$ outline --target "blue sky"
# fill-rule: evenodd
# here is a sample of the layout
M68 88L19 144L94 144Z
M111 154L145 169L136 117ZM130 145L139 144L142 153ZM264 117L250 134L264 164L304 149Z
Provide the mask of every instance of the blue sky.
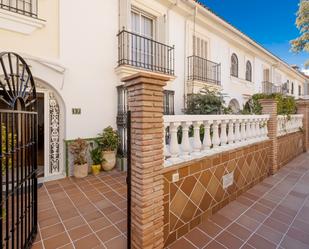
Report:
M221 17L232 24L240 30L288 63L291 64L296 64L302 68L304 63L309 56L309 53L293 54L290 50L290 46L289 41L295 38L299 35L299 32L295 25L296 13L298 9L299 0L200 0L208 7Z

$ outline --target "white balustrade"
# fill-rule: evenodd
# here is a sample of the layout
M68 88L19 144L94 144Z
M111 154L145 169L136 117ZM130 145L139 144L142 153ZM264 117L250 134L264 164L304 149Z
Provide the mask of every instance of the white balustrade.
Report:
M164 117L164 127L165 131L164 144L165 166L169 166L175 164L186 161L239 147L256 142L268 139L267 123L269 119L269 115L169 115ZM300 122L299 119L295 119L295 122Z
M297 114L293 115L278 115L277 118L277 136L281 136L287 134L299 131L303 128L303 115L301 114Z

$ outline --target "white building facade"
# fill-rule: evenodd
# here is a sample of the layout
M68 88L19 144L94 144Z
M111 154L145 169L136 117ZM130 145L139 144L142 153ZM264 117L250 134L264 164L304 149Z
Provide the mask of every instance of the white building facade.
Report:
M0 51L14 51L23 56L29 65L35 78L39 99L39 124L41 156L39 160L44 170L44 179L49 180L64 177L67 173L66 141L78 138L93 138L107 126L111 125L116 128L122 126L122 113L126 111L125 102L125 92L121 89L123 77L141 71L150 71L154 73L167 74L174 76L165 88L165 114L181 114L185 108L187 95L199 92L201 88L217 89L226 94L226 103L230 105L234 111L241 109L250 96L258 92L272 92L280 89L297 98L307 93L306 77L275 56L244 34L201 5L192 0L103 0L82 1L70 0L32 0L14 1L4 0L0 5Z

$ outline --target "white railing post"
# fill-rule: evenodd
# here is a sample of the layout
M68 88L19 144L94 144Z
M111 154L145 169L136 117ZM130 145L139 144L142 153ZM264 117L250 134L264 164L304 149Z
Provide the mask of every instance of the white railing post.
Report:
M235 125L235 141L236 143L241 142L242 138L241 139L240 128L240 119L237 119Z
M250 140L251 138L251 133L252 135L251 130L251 121L249 118L246 123L246 140Z
M194 154L198 154L201 152L202 142L201 144L200 133L200 128L201 122L195 121L193 123L194 133L194 137L193 148Z
M205 132L204 130L203 146L203 150L207 151L208 150L209 150L212 144L210 133L210 127L211 123L210 121L206 121L204 122L204 126Z
M241 141L244 142L245 142L247 133L246 132L246 125L247 119L242 119L241 122Z
M219 127L220 121L216 120L214 120L213 123L213 147L216 148L220 145L219 131Z
M173 122L171 123L170 124L170 144L169 149L171 156L170 161L174 162L178 161L179 151L178 137L177 136L178 127L180 124L181 123Z
M234 142L234 121L236 120L231 119L230 121L229 119L228 132L228 142L229 144L233 144Z
M221 123L221 132L220 136L221 146L226 146L228 141L227 134L227 124L226 120L222 120Z
M190 149L189 132L189 128L191 124L191 122L183 122L181 123L182 127L182 140L181 142L182 156L185 160L186 159L190 158Z

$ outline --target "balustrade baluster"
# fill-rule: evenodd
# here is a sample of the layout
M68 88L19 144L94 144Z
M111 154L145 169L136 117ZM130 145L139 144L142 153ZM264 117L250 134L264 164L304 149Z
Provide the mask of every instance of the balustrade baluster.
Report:
M244 120L241 120L241 141L244 142L245 142L247 133L246 132L246 124L247 120L246 119L242 119Z
M170 144L169 148L171 156L170 160L174 162L177 161L179 154L179 147L177 135L177 131L178 127L180 124L175 122L171 122L170 125Z
M181 123L182 127L182 142L181 140L182 157L184 157L186 159L190 157L189 155L190 153L190 149L189 132L189 128L191 124L191 122L183 122Z
M228 129L228 142L229 144L233 144L234 142L234 120L229 120Z
M211 122L209 121L205 121L204 124L204 130L205 130L204 132L203 147L204 150L209 150L212 144L210 133L210 128Z
M221 132L220 136L221 146L226 146L227 142L228 142L227 133L227 122L226 120L222 120L221 123Z
M202 145L200 137L200 128L201 122L195 121L194 123L193 121L194 133L194 137L193 148L194 154L199 154L199 153L201 150Z
M214 120L213 123L213 147L216 148L220 145L219 129L219 127L220 121L216 120Z
M241 120L237 119L235 125L235 143L237 143L241 141L242 139L241 140L240 127L240 121Z

